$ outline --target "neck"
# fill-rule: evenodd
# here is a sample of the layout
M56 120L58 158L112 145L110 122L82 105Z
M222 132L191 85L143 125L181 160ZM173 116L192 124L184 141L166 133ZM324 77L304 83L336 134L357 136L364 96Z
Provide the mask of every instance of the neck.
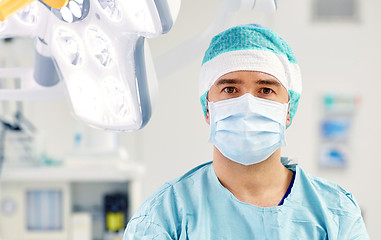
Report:
M262 162L248 166L242 165L231 160L222 155L220 151L214 146L213 167L215 172L222 185L226 188L240 201L262 207L266 207L277 206L286 192L292 178L292 172L282 165L280 157L280 149L273 153L269 158Z

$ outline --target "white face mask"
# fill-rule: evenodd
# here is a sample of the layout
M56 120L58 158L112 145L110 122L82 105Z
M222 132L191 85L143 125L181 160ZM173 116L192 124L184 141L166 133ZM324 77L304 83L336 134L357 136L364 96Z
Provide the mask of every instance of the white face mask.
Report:
M248 93L240 97L208 103L210 118L210 135L209 142L212 142L223 155L231 160L244 165L249 165L261 162L265 160L270 156L280 147L285 145L285 138L284 133L288 110L288 103L284 104L268 100L255 97Z

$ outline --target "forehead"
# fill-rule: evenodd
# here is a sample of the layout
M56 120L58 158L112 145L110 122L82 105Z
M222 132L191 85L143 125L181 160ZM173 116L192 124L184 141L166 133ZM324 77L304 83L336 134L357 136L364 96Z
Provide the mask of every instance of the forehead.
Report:
M234 71L236 72L232 72L225 74L219 78L218 78L214 84L216 86L220 85L233 84L255 84L264 85L266 85L264 84L277 86L281 88L285 88L278 79L271 75L263 72L253 71Z

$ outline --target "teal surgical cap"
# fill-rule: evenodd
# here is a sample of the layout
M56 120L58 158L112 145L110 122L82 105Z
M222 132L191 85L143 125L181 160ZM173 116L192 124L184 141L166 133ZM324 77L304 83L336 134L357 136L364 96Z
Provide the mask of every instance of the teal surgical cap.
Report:
M288 91L290 100L290 117L292 121L297 109L302 89L301 73L295 57L290 47L278 34L271 30L262 26L254 24L250 24L233 27L221 33L214 37L205 53L200 73L199 88L199 94L205 117L207 113L207 95L209 90L216 80L225 74L236 71L260 71L271 75L277 78Z

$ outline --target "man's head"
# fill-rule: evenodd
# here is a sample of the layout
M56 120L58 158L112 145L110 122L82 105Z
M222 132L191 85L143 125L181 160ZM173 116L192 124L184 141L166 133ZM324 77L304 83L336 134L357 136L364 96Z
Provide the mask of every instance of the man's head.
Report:
M204 113L208 122L207 111L207 102L214 100L221 100L225 97L239 96L246 93L250 93L256 97L261 92L253 93L253 88L263 92L263 98L280 102L285 102L289 101L289 123L291 123L297 109L302 88L300 70L295 57L289 45L273 31L258 25L249 24L251 25L243 25L231 28L219 34L213 38L205 54L201 70L200 78L199 93ZM250 79L250 77L257 86L249 86L241 80ZM269 88L269 84L274 87L278 87L280 95L271 95L275 89ZM233 85L241 88L241 93L235 92L239 88L234 89ZM217 89L222 90L219 96L216 96ZM287 100L281 98L287 96Z

